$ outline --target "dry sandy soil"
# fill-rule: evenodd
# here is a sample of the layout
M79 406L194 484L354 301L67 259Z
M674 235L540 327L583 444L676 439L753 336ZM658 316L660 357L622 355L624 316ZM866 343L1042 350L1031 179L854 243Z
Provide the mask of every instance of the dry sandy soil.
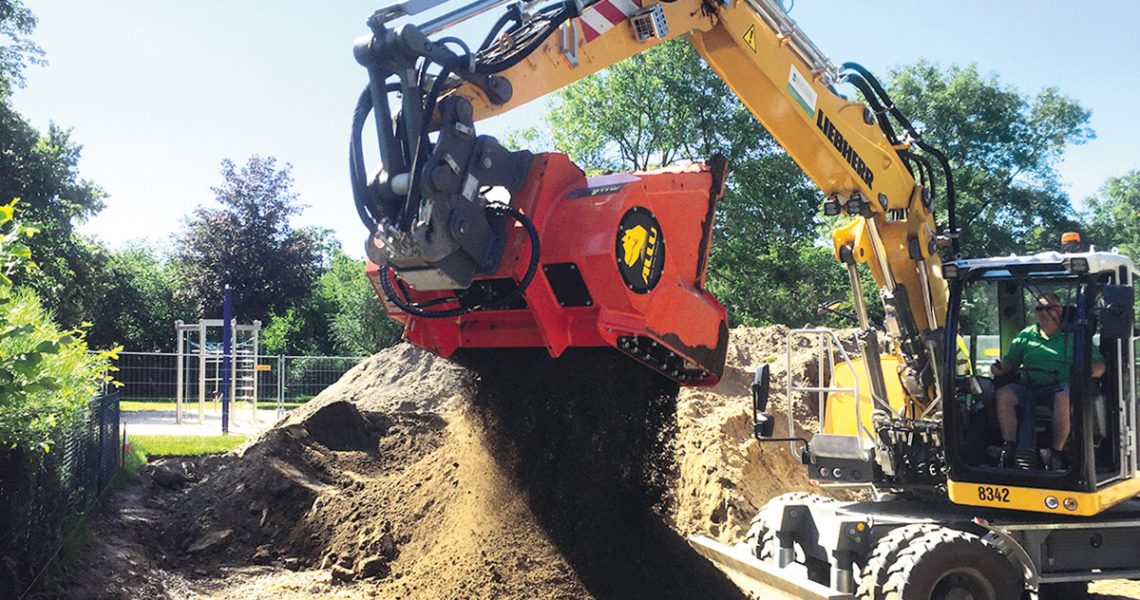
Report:
M480 598L746 598L718 570L692 552L683 536L700 532L730 543L741 539L758 507L778 493L806 489L802 468L783 444L760 445L752 439L748 384L756 364L771 363L774 412L785 411L784 328L734 329L725 378L717 388L679 390L613 354L595 349L571 352L556 363L538 353L517 351L465 357L469 370L404 345L377 353L311 402L229 456L195 460L170 460L146 468L143 483L114 494L97 520L95 540L86 555L62 565L39 597L96 598ZM817 370L810 350L796 349L790 375L800 381L812 380ZM1140 598L1135 583L1107 581L1093 588L1101 598ZM800 430L813 428L816 416L801 402L794 412Z

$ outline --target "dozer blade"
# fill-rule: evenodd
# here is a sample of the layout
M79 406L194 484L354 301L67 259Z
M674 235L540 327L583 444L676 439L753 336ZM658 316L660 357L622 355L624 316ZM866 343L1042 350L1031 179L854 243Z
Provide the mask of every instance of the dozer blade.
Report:
M723 158L711 160L712 166L696 164L642 173L608 175L588 179L564 154L536 154L525 182L511 200L511 206L531 219L539 239L536 275L515 303L481 309L513 294L534 260L528 231L511 221L498 271L475 279L473 285L463 290L418 291L389 279L387 287L401 289L405 302L441 308L467 307L470 312L446 318L429 318L402 311L385 293L382 277L393 277L391 270L369 263L368 274L390 316L405 323L404 335L408 341L448 358L460 349L545 348L552 357L561 356L568 348L613 347L681 385L713 385L721 378L729 336L725 309L704 287L715 206L722 193L726 167Z
M743 590L764 599L811 600L854 600L854 595L839 592L803 577L794 577L790 571L756 559L745 543L730 547L700 534L688 538L689 543L696 551L711 561L724 572Z

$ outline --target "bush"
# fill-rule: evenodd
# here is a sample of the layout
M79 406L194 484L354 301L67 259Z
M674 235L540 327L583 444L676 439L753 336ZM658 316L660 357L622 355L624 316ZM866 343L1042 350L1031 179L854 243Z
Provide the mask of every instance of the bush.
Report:
M0 207L0 303L0 448L49 452L61 435L81 422L85 416L88 400L98 392L102 383L109 381L110 363L119 349L90 353L82 331L61 329L53 323L52 316L31 291L13 287L10 277L15 271L34 272L36 267L23 240L37 234L36 230L13 223L15 201Z

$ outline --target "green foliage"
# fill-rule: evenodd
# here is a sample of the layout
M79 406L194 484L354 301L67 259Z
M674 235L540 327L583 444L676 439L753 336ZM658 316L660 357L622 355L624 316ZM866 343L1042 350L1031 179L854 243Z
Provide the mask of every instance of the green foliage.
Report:
M352 258L337 248L332 255L328 270L320 277L309 296L299 305L271 318L262 335L262 343L266 354L359 356L372 354L399 341L402 335L402 325L387 317L377 296L364 274L365 261Z
M173 321L180 319L193 321L196 314L194 308L183 295L177 293L179 286L174 267L162 259L154 249L138 242L122 250L100 253L101 264L99 290L90 301L92 326L87 340L92 347L105 348L120 345L135 351L173 351L175 340Z
M50 314L31 291L14 287L9 276L16 272L33 272L36 266L31 261L31 250L24 242L36 234L35 229L12 223L15 201L0 208L0 226L6 227L0 238L0 306L4 307L0 320L0 447L50 451L60 432L68 430L83 419L89 399L99 391L100 384L108 379L107 373L118 349L90 354L82 330L62 330L53 323Z
M728 157L730 168L725 194L718 208L709 266L708 286L729 310L731 322L750 324L816 322L816 301L848 296L843 272L821 245L818 190L687 42L677 41L659 46L559 91L548 118L553 143L590 172L652 168L680 160L704 160L718 152ZM542 137L532 130L508 135L508 142L523 145Z
M71 139L69 131L53 125L42 135L11 107L11 90L24 84L23 73L28 65L43 64L42 51L28 38L36 26L36 19L20 0L0 0L0 193L4 198L21 197L21 222L40 229L40 234L26 243L39 262L39 269L33 274L21 272L13 275L16 284L34 289L59 322L66 327L75 327L92 311L88 301L97 294L99 263L96 246L74 233L74 224L95 214L102 208L103 192L94 183L80 178L77 168L81 147Z
M364 274L364 261L354 259L339 251L333 258L331 269L322 276L318 288L321 295L327 298L332 307L330 322L335 354L343 356L367 356L400 341L403 329L402 324L388 317L375 291Z
M223 184L212 189L221 208L198 207L181 236L174 258L188 298L204 317L220 317L222 290L227 283L235 289L234 311L242 321L260 320L267 324L271 315L282 315L304 301L321 272L321 247L314 231L293 229L288 219L302 210L293 191L290 165L279 168L272 157L253 156L240 169L229 159L222 161Z
M919 129L927 141L943 150L953 166L958 194L958 217L964 253L972 257L1028 252L1055 247L1060 233L1075 226L1075 215L1068 198L1063 191L1055 167L1067 147L1093 139L1094 133L1088 126L1090 113L1075 101L1061 95L1056 88L1047 88L1030 98L993 76L983 77L975 66L943 68L926 61L892 71L889 88L894 101Z
M1123 175L1109 178L1102 187L1099 194L1088 199L1086 218L1088 224L1085 242L1097 245L1102 248L1117 248L1135 262L1140 264L1140 168Z
M0 0L0 100L11 93L13 87L23 87L23 69L30 64L43 64L43 51L27 37L31 34L37 23L35 16L18 0Z
M551 108L548 119L555 148L569 154L588 171L627 169L641 170L664 165L683 159L703 160L718 152L725 154L733 166L745 160L778 152L773 140L688 44L678 40L657 47L565 88L556 95L557 103ZM529 136L525 133L514 136L523 142Z
M328 328L329 312L325 301L314 288L313 293L298 306L287 309L283 314L272 316L262 332L261 341L264 354L307 355L324 355L332 352Z
M717 215L709 267L708 286L728 308L733 323L761 324L818 322L817 303L851 296L845 272L831 257L826 227L819 215L819 191L688 44L679 41L661 45L559 91L549 114L550 140L591 173L646 169L684 159L703 160L717 151L729 157L730 173ZM925 61L893 71L888 88L893 98L933 145L943 148L955 168L960 226L964 231L964 250L970 255L1001 254L1055 246L1056 234L1075 225L1071 207L1054 169L1066 147L1092 139L1088 110L1049 87L1030 99L993 77L983 78L974 67L944 69ZM507 144L525 146L545 138L536 130L525 130L509 134ZM880 307L873 286L867 285L868 308Z
M19 273L14 277L16 284L33 288L64 326L75 326L92 312L89 302L97 294L100 263L97 246L73 232L77 223L92 216L102 208L104 193L92 182L81 179L77 171L81 147L71 140L69 132L53 125L43 136L16 113L5 99L0 105L0 190L6 195L21 198L21 221L40 230L40 234L28 243L40 267L34 275Z

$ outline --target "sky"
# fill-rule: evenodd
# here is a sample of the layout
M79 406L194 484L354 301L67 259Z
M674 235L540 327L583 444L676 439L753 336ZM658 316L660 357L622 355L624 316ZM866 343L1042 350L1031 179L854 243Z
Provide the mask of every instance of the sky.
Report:
M371 1L229 0L24 0L41 21L32 38L45 50L49 66L28 68L26 88L15 92L14 104L37 128L53 123L72 130L74 139L84 146L79 172L109 193L104 210L80 228L115 248L139 239L169 246L196 206L214 204L210 187L220 184L219 164L225 157L242 164L251 154L269 155L292 165L296 191L306 208L293 225L331 227L347 252L362 257L365 232L353 208L347 171L347 143L353 104L368 78L351 54L354 38L367 32L364 20L384 3ZM944 65L977 63L978 68L1029 95L1053 85L1091 111L1096 140L1068 150L1058 170L1076 204L1097 191L1105 179L1140 167L1136 107L1140 94L1140 78L1134 60L1140 56L1140 2L1120 0L1085 3L1022 0L941 2L905 0L796 0L790 14L834 63L857 61L885 79L888 69L924 58ZM547 100L537 100L505 116L478 124L479 133L501 136L512 129L540 124ZM478 45L487 27L486 17L450 31Z

